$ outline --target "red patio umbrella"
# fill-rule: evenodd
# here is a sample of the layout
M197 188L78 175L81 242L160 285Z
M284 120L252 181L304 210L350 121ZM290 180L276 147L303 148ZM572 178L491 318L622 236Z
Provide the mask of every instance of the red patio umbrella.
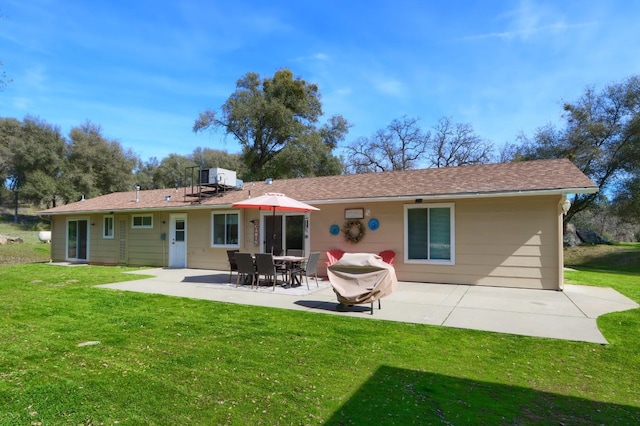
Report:
M263 210L271 210L275 219L275 211L297 211L301 212L318 211L320 209L289 197L281 193L266 193L263 195L255 198L251 198L231 204L233 208L247 208ZM272 242L272 248L275 242L275 233Z
M262 210L272 210L275 215L275 211L296 211L307 212L320 209L289 197L281 193L266 193L263 195L255 198L251 198L231 204L233 208L250 208Z

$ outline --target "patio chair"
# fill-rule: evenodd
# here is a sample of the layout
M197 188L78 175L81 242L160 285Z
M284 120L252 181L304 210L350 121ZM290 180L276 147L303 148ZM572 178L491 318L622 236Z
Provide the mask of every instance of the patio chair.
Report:
M237 271L238 270L236 260L234 255L240 251L236 249L237 250L227 250L227 253L229 265L230 269L229 282L231 282L232 274L233 271Z
M309 255L308 261L300 267L291 272L293 274L299 277L301 283L301 277L304 276L307 286L308 290L309 288L308 277L314 277L316 281L317 286L319 287L317 273L317 267L320 256L320 252L314 252Z
M238 252L235 254L235 258L237 265L237 269L238 275L236 283L236 287L238 287L240 280L243 279L246 281L251 280L251 288L253 288L254 282L256 282L257 275L253 257L251 253L246 253Z
M278 269L276 264L271 253L258 253L255 255L258 280L258 286L259 284L259 280L261 275L263 275L266 282L273 280L273 289L275 292L275 287L277 280ZM282 276L284 281L286 281L286 271L281 271Z
M394 261L396 253L392 250L384 250L379 253L379 255L385 263L391 264L392 266Z
M339 260L341 259L345 252L343 250L337 249L333 249L326 252L328 259L327 266L329 266L335 263Z

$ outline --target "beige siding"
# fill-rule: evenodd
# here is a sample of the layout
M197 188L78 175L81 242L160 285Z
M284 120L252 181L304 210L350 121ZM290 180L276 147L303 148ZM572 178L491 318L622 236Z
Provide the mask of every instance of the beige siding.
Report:
M395 266L398 279L406 281L429 282L515 287L557 289L561 285L558 272L561 264L558 240L561 236L558 231L559 212L557 206L561 199L556 196L541 197L483 198L464 200L439 200L438 202L453 202L455 209L455 265L416 264L404 261L404 202L374 203L355 205L339 205L321 206L322 211L312 213L312 251L322 251L321 264L322 273L326 274L326 251L330 249L341 249L347 252L368 252L377 253L388 248L396 252ZM381 226L375 231L367 230L364 239L358 244L347 243L342 234L333 237L329 232L329 227L334 223L342 227L344 223L344 209L358 207L370 210L371 215L361 221L366 225L371 217L378 219Z
M226 254L226 250L216 249L211 248L211 220L212 210L197 210L189 213L187 226L188 230L187 239L188 239L187 260L188 266L192 268L205 269L216 269L223 270L228 269Z
M89 217L90 225L90 239L89 243L90 251L90 263L114 265L118 263L117 254L117 241L115 237L111 239L103 238L104 215L100 214L101 215L92 215ZM114 230L116 236L117 234L117 223L114 223Z
M403 203L362 203L361 204L337 205L320 205L321 211L311 213L311 230L310 234L312 251L318 251L322 253L319 266L320 270L325 274L325 265L327 260L326 251L333 249L340 249L346 252L363 252L378 253L384 250L392 250L396 252L396 263L403 252ZM329 233L331 225L336 224L342 229L346 221L344 217L346 208L363 208L369 215L360 220L366 227L364 238L357 244L346 241L342 232L334 236ZM370 230L367 225L370 218L376 218L381 226L375 231Z
M204 269L227 270L229 269L227 254L227 248L215 248L211 247L212 229L212 213L219 210L198 210L189 212L188 219L188 242L187 263L190 268ZM259 210L241 210L240 214L241 250L247 252L260 252L260 243L254 245L253 226L250 222L252 220L259 220Z
M407 280L498 286L556 289L560 286L558 270L561 264L558 246L558 210L559 196L525 197L461 200L455 202L456 261L454 266L437 265L407 265L397 267L398 275Z
M66 217L60 216L52 216L52 225L51 256L52 261L57 262L61 262L66 260Z
M320 205L321 211L310 212L310 250L322 252L318 273L326 274L326 250L341 249L347 252L362 252L377 253L383 250L396 251L395 268L399 280L407 281L553 289L561 288L562 258L560 196L525 197L468 198L464 200L439 200L438 203L449 202L455 206L455 265L422 264L405 261L404 246L404 202L398 202ZM116 215L114 240L102 239L102 215L91 215L90 244L90 262L95 263L118 263L119 248L119 217L127 216L127 263L133 265L163 266L167 264L169 238L163 241L160 236L169 232L169 212L154 212L154 229L131 229L131 215ZM187 212L187 266L191 268L228 270L226 249L211 248L211 209L195 209ZM342 228L345 222L344 215L345 208L362 208L367 213L361 221L366 227L366 233L361 243L355 244L346 241L342 233L331 235L329 229L334 224ZM259 210L241 210L240 215L241 251L258 252L261 244L254 244L253 225L250 221L259 219ZM53 219L52 238L52 256L54 260L65 260L65 247L66 217L57 217ZM377 218L380 228L372 232L367 225L371 218Z

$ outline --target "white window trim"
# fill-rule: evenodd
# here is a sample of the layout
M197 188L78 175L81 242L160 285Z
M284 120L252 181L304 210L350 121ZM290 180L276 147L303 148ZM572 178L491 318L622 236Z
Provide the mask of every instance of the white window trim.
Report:
M131 217L131 225L132 229L152 229L153 227L154 217L153 219L153 214L133 214ZM149 225L136 225L134 224L135 220L136 217L150 217L151 219L151 224Z
M421 264L444 265L455 265L455 243L456 239L455 230L455 203L425 203L423 204L404 204L404 262L410 264ZM450 209L450 220L451 258L448 260L410 259L408 258L409 254L408 240L408 210L419 208L425 209L436 208L442 208L444 207Z
M237 210L215 210L211 212L210 223L211 228L210 237L210 243L212 248L220 248L239 249L241 245L242 237L242 218L241 213ZM238 240L237 244L216 244L214 240L214 216L220 214L234 214L238 216Z
M114 239L115 231L115 220L114 215L104 215L102 220L103 226L103 230L102 235L103 239ZM105 220L110 218L111 220L111 235L107 235L106 232L107 228L105 225Z

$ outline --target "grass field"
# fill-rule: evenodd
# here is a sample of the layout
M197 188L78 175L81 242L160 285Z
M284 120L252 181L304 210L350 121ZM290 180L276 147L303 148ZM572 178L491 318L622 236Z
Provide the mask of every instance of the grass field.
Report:
M18 223L13 223L14 217L8 214L0 214L0 235L4 235L14 237L20 237L25 243L14 243L6 245L0 245L0 266L48 261L50 258L50 245L42 242L38 240L38 231L48 229L48 224L41 222L35 217L29 217L21 216Z
M114 424L155 425L178 424L327 424L331 425L368 424L640 424L640 309L599 317L598 324L611 345L600 345L431 326L329 316L311 313L98 289L93 285L132 279L126 268L89 266L63 267L39 263L0 267L0 425ZM584 255L572 263L578 270L566 273L571 283L610 286L640 302L640 245L627 245L616 254ZM637 259L626 264L621 258ZM601 259L608 255L611 265Z

